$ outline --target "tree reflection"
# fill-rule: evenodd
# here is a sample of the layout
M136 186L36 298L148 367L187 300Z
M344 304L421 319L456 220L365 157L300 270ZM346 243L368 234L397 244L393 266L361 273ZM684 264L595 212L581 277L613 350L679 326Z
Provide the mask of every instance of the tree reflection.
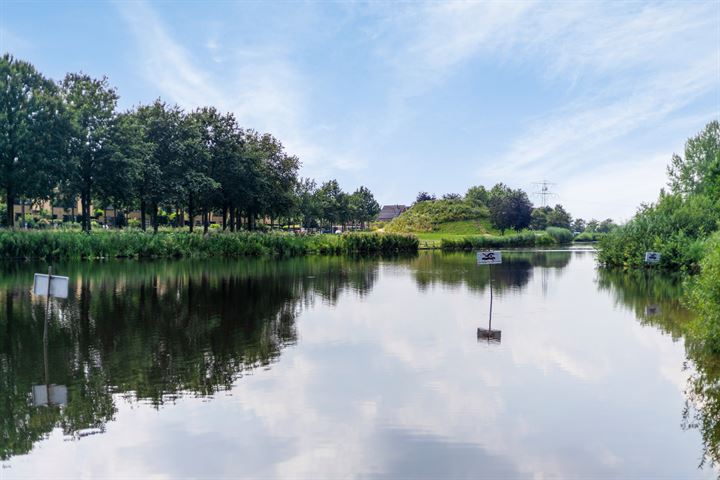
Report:
M67 406L35 407L29 399L33 384L44 383L43 348L44 300L32 298L26 286L33 270L11 268L3 278L0 320L0 460L31 451L33 444L56 428L75 438L103 431L116 412L114 394L159 406L182 395L207 396L229 388L244 372L276 361L283 348L297 341L295 320L300 310L319 299L333 304L345 290L363 296L371 289L377 277L378 259L356 260L341 256L283 260L263 259L244 262L111 263L99 267L91 263L66 265L59 269L72 278L69 299L52 301L53 318L49 325L49 382L68 386Z
M690 311L681 305L682 285L682 277L645 271L615 272L599 270L598 283L601 289L612 291L619 303L631 309L642 324L652 326L672 336L674 341L683 340L687 359L686 367L689 373L685 394L686 398L682 426L686 429L698 429L702 437L703 451L700 467L708 463L712 466L720 465L720 357L706 345L704 341L695 334L693 328L694 318Z
M485 266L478 266L475 254L461 253L445 253L441 254L421 255L412 265L418 287L423 290L431 286L438 285L457 287L464 286L472 291L482 292L489 287L490 277L490 269ZM535 268L542 270L549 269L563 270L569 263L573 253L566 251L545 252L541 251L523 252L504 251L503 256L503 263L492 267L493 288L498 292L515 289L522 289L529 283Z

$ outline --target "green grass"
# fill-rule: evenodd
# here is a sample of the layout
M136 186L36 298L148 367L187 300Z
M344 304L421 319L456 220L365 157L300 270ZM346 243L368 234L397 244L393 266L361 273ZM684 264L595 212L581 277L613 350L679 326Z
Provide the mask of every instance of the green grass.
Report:
M422 202L414 205L385 226L385 231L399 233L423 233L440 232L458 234L479 234L487 231L489 213L486 207L473 205L461 200L438 200Z
M0 234L0 258L15 259L85 259L108 258L189 258L232 257L271 255L282 256L297 256L313 254L330 255L345 253L359 254L374 253L415 252L418 248L418 238L411 235L380 233L346 233L342 235L324 235L298 236L281 233L213 232L208 234L181 232L160 232L156 234L139 231L100 231L89 234L72 231L32 231L2 230Z

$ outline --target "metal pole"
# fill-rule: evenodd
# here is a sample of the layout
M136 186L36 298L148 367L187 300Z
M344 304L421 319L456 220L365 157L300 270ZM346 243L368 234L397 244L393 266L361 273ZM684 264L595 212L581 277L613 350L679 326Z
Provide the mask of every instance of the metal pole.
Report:
M492 273L493 271L493 265L491 264L489 265L490 273L490 298L489 319L489 333L491 330L492 315L493 295L493 277Z
M50 400L49 377L48 347L48 334L50 310L51 289L52 271L52 267L48 266L48 288L45 315L43 340L44 360L44 365L45 381L47 400L49 406Z

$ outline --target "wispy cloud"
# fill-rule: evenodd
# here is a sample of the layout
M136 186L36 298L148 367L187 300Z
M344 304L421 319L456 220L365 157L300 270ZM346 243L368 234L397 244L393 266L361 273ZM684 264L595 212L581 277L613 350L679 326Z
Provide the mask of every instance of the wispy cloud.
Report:
M487 182L503 181L524 185L549 175L556 180L568 182L585 171L623 162L623 156L609 157L606 153L614 150L631 134L645 134L674 116L693 115L682 110L720 89L720 31L720 9L715 2L648 3L527 2L449 2L425 4L421 11L412 10L395 17L386 31L386 38L393 38L399 48L380 50L384 57L393 67L396 79L395 100L387 117L393 120L389 128L395 128L413 114L411 105L414 96L429 92L469 62L485 59L496 65L508 64L544 79L556 89L572 90L566 102L539 116L525 118L524 129L514 136L499 156L487 157L480 151L475 153L479 180ZM646 165L654 165L656 150L647 151ZM492 165L492 178L482 175ZM642 153L634 158L642 164ZM720 111L720 105L715 106L716 117Z
M145 2L117 3L135 38L142 62L143 74L167 99L189 109L209 104L234 113L243 126L272 133L282 140L289 152L299 156L309 172L322 178L330 176L336 170L356 170L365 164L348 153L335 151L317 140L321 135L311 127L307 112L309 84L283 49L264 46L253 48L243 45L227 45L213 32L204 45L213 63L223 63L222 69L210 75L211 68L203 63L203 59L196 58L177 40L171 36L157 12Z

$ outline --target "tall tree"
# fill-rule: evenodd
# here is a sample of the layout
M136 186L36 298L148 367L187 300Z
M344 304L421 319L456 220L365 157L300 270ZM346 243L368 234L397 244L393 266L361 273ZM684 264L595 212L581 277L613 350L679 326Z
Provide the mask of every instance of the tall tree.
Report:
M567 229L571 229L572 219L570 214L558 203L552 210L548 212L547 217L548 226L558 227Z
M694 137L687 140L685 147L685 159L675 153L668 168L669 184L674 193L689 194L694 193L716 195L720 194L720 123L717 119L707 125L704 130Z
M520 230L529 226L531 219L532 209L532 205L526 193L520 189L513 190L501 183L497 183L492 189L489 196L489 206L491 221L494 226L504 232L507 229Z
M465 195L465 200L470 203L476 206L487 206L489 199L489 193L484 186L474 186L469 188Z
M15 59L8 53L0 57L0 188L4 194L7 208L6 225L14 227L14 205L19 198L42 199L50 198L65 171L64 166L68 121L55 84L41 75L30 63Z
M72 73L67 75L61 83L62 97L71 121L71 133L69 137L68 154L69 189L80 197L82 214L82 229L88 233L91 228L91 201L96 193L98 173L101 164L112 159L110 147L112 131L116 116L115 112L118 96L115 90L109 85L106 77L95 79L81 73Z
M380 207L378 203L375 199L371 191L366 186L362 186L350 195L349 201L352 220L357 221L361 223L361 228L365 229L365 224L377 217L380 211Z

